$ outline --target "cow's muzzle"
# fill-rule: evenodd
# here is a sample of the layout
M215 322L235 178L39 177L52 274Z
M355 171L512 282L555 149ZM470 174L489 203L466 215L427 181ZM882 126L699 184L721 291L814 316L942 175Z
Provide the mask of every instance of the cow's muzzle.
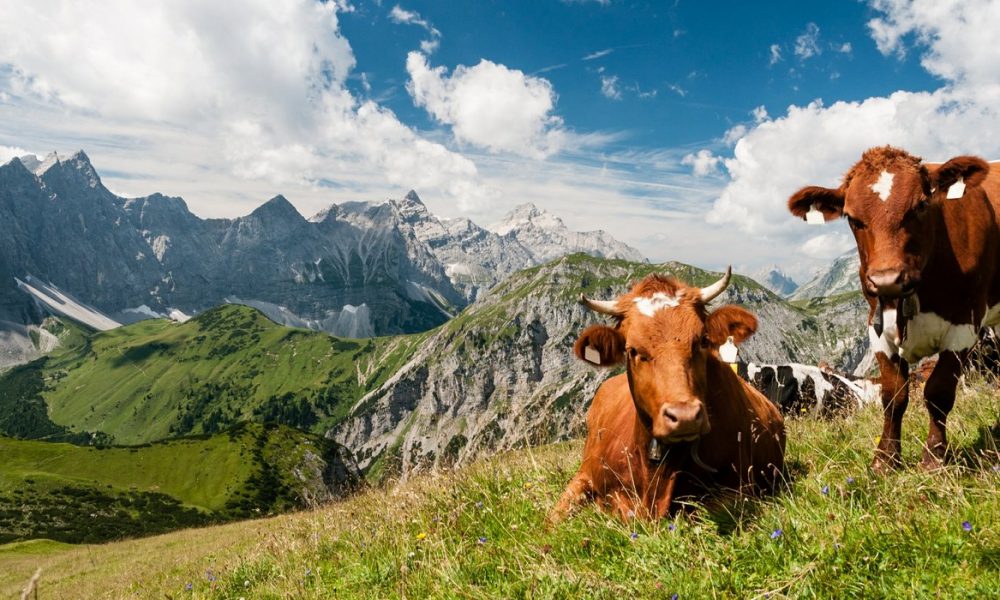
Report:
M892 269L869 270L866 279L867 291L872 295L887 299L904 297L912 293L916 288L920 280L919 272L911 272L906 270Z
M688 402L662 405L658 417L654 420L653 431L654 437L664 442L668 443L693 440L707 433L710 429L707 412L701 400Z

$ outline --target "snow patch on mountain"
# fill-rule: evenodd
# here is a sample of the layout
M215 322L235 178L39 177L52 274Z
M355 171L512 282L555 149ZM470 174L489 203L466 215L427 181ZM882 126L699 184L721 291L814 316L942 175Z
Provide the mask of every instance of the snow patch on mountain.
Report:
M79 301L50 284L43 283L28 274L23 281L15 277L16 286L31 296L38 304L51 313L69 318L99 331L106 331L121 326L119 322L112 319L100 311Z

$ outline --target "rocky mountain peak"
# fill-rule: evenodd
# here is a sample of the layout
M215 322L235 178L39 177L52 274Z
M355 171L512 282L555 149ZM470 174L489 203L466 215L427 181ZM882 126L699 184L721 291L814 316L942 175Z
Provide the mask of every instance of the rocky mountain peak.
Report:
M416 192L416 191L411 189L402 199L402 203L414 204L424 206L424 204Z
M858 274L860 267L860 260L857 250L853 248L834 260L827 269L821 271L795 291L789 298L794 300L830 296L852 291L861 291Z
M304 218L297 210L284 196L279 194L275 196L260 206L250 213L249 217L254 217L266 221L280 221L295 222L300 221L305 222Z
M798 288L798 284L790 277L777 265L769 265L755 272L752 277L771 291L781 296L786 297L794 292Z
M515 230L529 228L536 228L548 230L567 230L562 220L530 203L525 203L517 206L499 222L489 228L499 235L505 235Z

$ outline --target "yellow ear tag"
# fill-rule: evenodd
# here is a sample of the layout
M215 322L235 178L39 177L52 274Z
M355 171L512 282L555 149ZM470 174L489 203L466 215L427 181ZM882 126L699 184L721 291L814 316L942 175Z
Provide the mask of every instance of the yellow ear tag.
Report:
M949 187L946 198L949 199L959 199L963 197L965 192L965 185L963 180L959 179L956 183Z
M806 222L811 225L821 225L825 223L825 218L822 212L817 209L816 205L813 205L810 209L806 214Z
M584 357L587 361L592 363L596 365L601 365L601 357L599 352L593 347L589 345L585 347L584 353Z
M731 364L737 362L738 352L738 348L733 342L733 337L729 336L727 340L719 349L720 358L725 362Z

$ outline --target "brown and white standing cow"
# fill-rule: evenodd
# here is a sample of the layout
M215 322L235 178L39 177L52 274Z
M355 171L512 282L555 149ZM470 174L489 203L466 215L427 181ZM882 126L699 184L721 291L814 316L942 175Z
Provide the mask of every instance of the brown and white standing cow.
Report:
M674 499L721 487L744 491L756 491L773 487L783 468L785 436L782 417L775 407L718 358L717 349L731 337L737 344L756 331L757 319L743 308L727 305L710 312L706 304L728 286L729 271L720 281L704 289L690 287L674 279L652 275L635 285L631 291L612 301L594 301L581 296L581 303L593 310L614 317L615 326L594 325L584 331L574 346L577 357L604 368L625 362L625 372L606 381L599 387L588 413L588 432L582 465L549 517L557 522L577 506L590 500L624 518L631 516L660 518L669 513Z
M804 219L809 211L818 210L826 221L845 216L855 237L860 257L861 286L869 303L869 337L880 368L885 423L872 465L878 472L900 464L902 418L908 403L908 365L937 352L941 356L923 391L931 422L921 465L927 469L941 465L947 448L946 417L952 408L963 361L976 341L981 327L996 325L1000 319L1000 234L996 215L1000 205L1000 168L991 172L989 164L978 157L960 156L941 164L926 163L902 150L887 146L869 149L846 174L839 188L805 187L788 199L789 210Z

